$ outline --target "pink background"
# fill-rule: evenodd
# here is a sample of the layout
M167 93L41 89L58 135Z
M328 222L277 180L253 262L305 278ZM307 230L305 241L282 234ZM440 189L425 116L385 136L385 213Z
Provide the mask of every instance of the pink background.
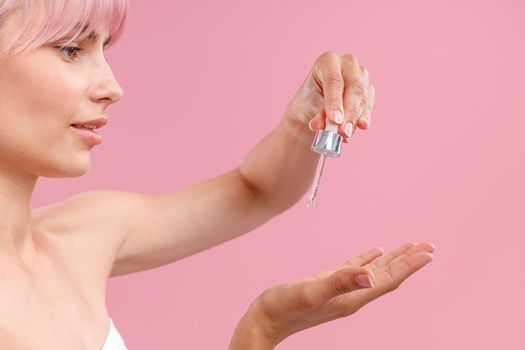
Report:
M251 301L267 287L334 267L361 251L379 245L388 250L405 241L433 241L436 245L435 261L403 284L399 289L366 306L358 314L298 333L281 343L279 349L525 349L524 201L525 155L524 1L287 1L279 0L251 1L159 1L132 1L129 20L121 41L108 52L108 59L126 93L123 100L109 109L110 124L103 130L104 143L94 148L91 169L83 178L39 180L32 207L61 200L80 191L111 189L149 193L170 192L217 175L240 164L249 150L278 124L285 107L322 51L355 54L368 69L377 93L370 131L358 131L351 144L344 144L342 159L329 159L315 209L306 208L307 195L292 209L245 236L160 268L110 279L108 294L108 310L130 349L226 349L235 326ZM197 137L201 142L188 147Z

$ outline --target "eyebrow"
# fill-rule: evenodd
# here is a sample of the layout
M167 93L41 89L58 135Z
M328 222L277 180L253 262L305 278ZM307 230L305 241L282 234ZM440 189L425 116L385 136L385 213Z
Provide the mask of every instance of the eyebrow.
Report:
M95 41L97 40L98 36L99 35L95 32L93 31L88 35L88 39ZM103 45L105 46L109 44L111 42L112 38L110 35L104 42Z
M90 40L95 41L98 39L98 35L95 31L91 31L87 38ZM109 45L110 41L111 43L112 37L110 36L104 41L103 46ZM89 23L87 26L86 24L80 34L84 33L87 29L89 25ZM77 25L78 27L78 24Z

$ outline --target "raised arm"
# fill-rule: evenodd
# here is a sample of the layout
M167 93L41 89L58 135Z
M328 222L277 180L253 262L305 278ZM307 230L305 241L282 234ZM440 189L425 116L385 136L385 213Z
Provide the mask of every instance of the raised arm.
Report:
M250 231L291 206L301 198L311 183L318 156L309 149L316 129L323 128L326 113L331 116L335 109L344 110L343 119L333 121L340 124L339 131L343 136L346 123L366 129L369 125L371 108L373 101L373 88L369 87L367 70L358 65L354 56L348 55L341 57L330 51L320 56L300 88L289 104L279 125L260 142L254 148L239 167L212 179L192 185L179 191L152 195L109 190L91 191L74 196L52 207L43 209L40 213L51 212L62 217L59 224L90 233L99 244L114 246L114 261L111 276L124 274L164 265L229 240Z

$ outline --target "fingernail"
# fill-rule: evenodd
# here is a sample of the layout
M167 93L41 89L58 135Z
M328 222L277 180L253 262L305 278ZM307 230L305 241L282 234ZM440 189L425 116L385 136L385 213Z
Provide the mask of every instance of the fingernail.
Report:
M353 123L349 122L344 126L344 132L348 137L348 139L351 135L352 136Z
M367 288L373 287L373 282L371 276L368 274L360 274L355 277L355 281L359 286Z
M334 110L332 115L334 119L337 124L341 124L343 121L343 115L341 111L342 110L337 109L335 110Z
M366 118L362 117L360 118L359 118L358 122L361 122L361 125L362 123L364 129L368 129L369 127L369 122ZM362 122L361 121L362 119Z

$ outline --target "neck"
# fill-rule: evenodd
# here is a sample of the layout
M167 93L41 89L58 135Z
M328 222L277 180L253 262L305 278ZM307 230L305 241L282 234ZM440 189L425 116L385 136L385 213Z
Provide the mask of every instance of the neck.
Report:
M30 205L31 197L37 181L37 177L27 175L11 171L0 166L0 257L24 258L33 256L35 251L31 226L31 210Z

